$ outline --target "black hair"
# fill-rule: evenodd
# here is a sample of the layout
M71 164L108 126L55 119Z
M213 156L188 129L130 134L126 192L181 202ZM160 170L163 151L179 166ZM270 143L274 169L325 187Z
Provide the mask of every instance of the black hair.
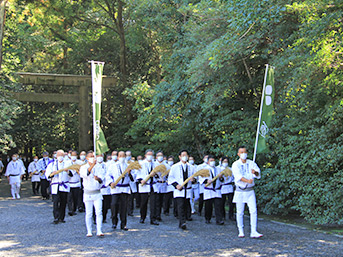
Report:
M222 163L225 159L226 160L229 162L229 158L227 156L223 156L225 157L222 157Z
M145 152L146 155L148 152L152 152L154 156L154 151L151 149L147 149Z
M88 156L88 154L95 153L91 150L89 150L88 152L87 150L86 156Z
M247 150L248 151L247 147L244 145L242 145L238 147L237 151L238 153L239 149L242 149L243 148Z
M212 155L208 155L208 160L211 158L215 159L216 158Z
M169 158L168 159L172 158L174 161L174 157L175 156L171 155L167 157Z
M179 156L182 156L180 155L184 152L188 153L186 154L189 155L189 152L186 150L184 149L179 152Z
M160 153L162 153L163 156L164 154L162 150L160 150L156 152L156 155Z

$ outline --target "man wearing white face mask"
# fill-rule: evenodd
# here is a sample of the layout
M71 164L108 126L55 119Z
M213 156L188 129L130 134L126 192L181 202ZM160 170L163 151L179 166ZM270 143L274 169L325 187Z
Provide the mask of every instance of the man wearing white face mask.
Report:
M127 221L127 213L128 197L130 193L130 186L129 182L135 180L131 173L131 170L121 179L116 186L114 182L121 176L121 174L125 171L128 166L126 160L124 151L120 151L118 154L119 161L110 167L107 174L106 179L106 185L111 186L111 191L112 199L111 203L112 221L112 228L115 229L117 228L118 220L118 215L119 213L121 223L120 226L122 230L126 231L129 229L126 227Z
M76 215L76 210L80 208L81 206L80 198L81 190L81 181L80 176L78 172L74 170L70 170L70 172L74 175L70 178L69 183L70 187L70 191L68 194L68 216L72 216ZM70 160L71 158L71 165L75 165L76 164L81 165L84 163L83 162L77 159L78 154L77 151L73 151L72 150Z
M199 184L196 178L192 184L191 196L190 200L191 208L191 213L194 214L195 212L195 207L194 207L196 200L197 202L200 196L199 193ZM193 156L190 156L189 159L189 164L193 166L196 171L197 167L195 164L195 161Z
M105 171L101 165L97 165L94 155L93 151L89 151L86 156L87 164L80 168L80 175L83 179L84 191L84 199L85 207L86 211L85 220L87 231L87 237L92 237L92 226L93 206L96 214L97 236L102 237L104 236L102 229L103 216L102 215L102 198L101 189L105 176Z
M57 160L50 163L46 169L45 176L46 174L47 179L51 181L51 192L53 200L53 206L54 224L62 223L66 222L64 220L68 194L70 190L69 181L69 177L73 177L73 173L66 168L71 165L71 162L64 160L64 150L57 150ZM58 170L64 170L58 174L57 172Z
M234 177L232 176L223 176L222 181L222 186L221 190L222 196L222 211L224 219L225 217L225 209L226 201L228 202L229 208L229 219L231 220L235 220L234 217L234 209L233 196L234 188L233 190L234 181ZM229 168L229 161L228 157L223 157L222 160L222 164L220 167L216 167L219 168L221 172L222 171L227 168Z
M173 194L174 188L173 186L168 184L168 176L169 178L168 174L164 179L166 184L166 192L164 193L163 200L163 209L164 215L169 216L169 213L170 209L173 199ZM172 155L168 157L167 162L170 168L174 165L174 158ZM175 213L176 215L176 210Z
M195 172L194 167L187 163L188 157L188 150L180 150L179 156L180 162L172 166L168 179L168 184L173 185L174 189L174 193L173 195L176 202L177 211L179 222L179 227L184 230L187 228L186 224L186 220L190 220L190 202L189 200L191 196L191 187L193 179L190 180L186 185L182 187L183 182Z
M199 202L198 213L200 217L202 212L204 201L204 185L199 183ZM203 163L199 165L198 165L196 170L198 171L202 169L208 165L208 156L210 155L205 154L203 158ZM199 181L199 178L196 179Z
M12 198L15 199L20 199L20 188L22 179L25 174L25 170L23 166L20 162L17 161L17 155L13 153L12 157L12 161L9 162L6 168L6 171L5 175L8 179L9 183L11 186L11 190Z
M131 161L132 157L132 155L131 151L126 151L125 156L126 154L126 162L127 162Z
M141 216L140 223L144 223L147 213L147 209L149 194L150 192L150 223L153 225L160 225L157 221L157 215L158 211L157 206L157 195L158 189L156 184L158 176L155 174L151 174L153 175L146 183L144 180L152 171L156 167L153 161L153 157L154 151L148 148L145 153L146 158L141 164L142 168L137 172L137 180L140 184L139 183L138 191L140 195L140 212Z
M35 156L34 159L34 161L30 163L28 167L28 171L30 175L32 184L32 187L33 195L37 195L39 191L40 183L40 177L38 169L38 156Z
M211 222L213 207L213 204L215 209L216 223L218 225L224 225L221 206L222 208L221 184L221 180L212 181L214 177L218 175L221 170L217 169L215 159L211 154L208 158L208 167L203 167L210 171L208 177L200 177L199 182L204 185L204 191L205 213L205 220L208 225ZM211 183L207 186L206 185L207 183Z
M260 170L256 163L251 160L247 159L247 148L243 146L238 149L238 155L240 159L234 162L232 166L232 169L236 187L234 194L233 202L236 203L237 214L236 215L237 225L239 232L238 237L244 237L243 221L244 209L246 202L249 208L250 218L251 231L250 238L258 238L264 236L257 232L257 215L256 198L254 190L254 178L260 179L261 175Z
M45 200L49 199L48 189L49 187L49 182L45 174L47 168L49 163L52 161L49 157L49 153L47 152L43 152L43 158L41 158L38 162L38 171L40 172L41 188L41 194L43 198L43 200Z
M163 205L164 197L165 193L167 193L167 183L165 179L165 178L162 177L160 173L158 173L157 176L158 176L157 181L157 187L158 191L157 198L157 220L162 222L161 215ZM168 171L170 168L170 167L164 160L164 155L162 151L158 151L156 154L156 156L155 167L156 167L160 165L164 165Z

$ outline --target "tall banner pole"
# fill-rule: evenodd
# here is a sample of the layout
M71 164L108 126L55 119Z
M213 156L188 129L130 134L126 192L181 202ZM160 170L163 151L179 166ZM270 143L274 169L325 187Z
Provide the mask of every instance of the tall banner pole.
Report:
M260 127L262 111L264 98L266 84L268 71L269 65L270 64L266 64L266 69L265 74L263 87L262 94L261 102L260 107L259 117L257 129L256 135L255 146L254 151L253 160L255 163L256 158L256 154L258 142L259 135L260 131Z
M91 65L92 77L92 94L93 116L93 135L94 151L95 155L99 155L109 151L105 137L100 125L101 117L101 103L102 99L101 95L102 87L102 78L104 62L90 61Z

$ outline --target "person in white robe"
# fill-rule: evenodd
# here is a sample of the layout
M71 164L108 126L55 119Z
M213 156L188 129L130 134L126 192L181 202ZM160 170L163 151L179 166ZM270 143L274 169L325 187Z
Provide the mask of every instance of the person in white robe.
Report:
M9 183L11 186L11 190L12 198L15 199L20 199L20 191L21 183L22 179L26 173L25 174L25 169L22 163L17 160L17 154L13 154L12 157L12 161L9 162L6 168L6 172L5 175L8 179Z

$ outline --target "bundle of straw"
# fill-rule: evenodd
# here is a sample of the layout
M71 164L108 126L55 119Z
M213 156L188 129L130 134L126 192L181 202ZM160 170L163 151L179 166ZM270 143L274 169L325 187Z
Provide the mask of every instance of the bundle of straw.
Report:
M153 174L154 176L155 174L160 172L161 174L166 172L166 166L163 164L156 166L144 180L143 180L145 184L152 176L153 178Z
M80 167L86 164L81 165L79 164L74 164L72 165L62 169L60 169L56 171L55 170L55 175L60 173L64 171L66 170L64 169L70 170L74 170L78 172L79 174Z
M210 171L207 169L202 169L196 172L185 180L181 185L183 187L193 178L199 176L204 177L208 177L210 175Z
M218 174L218 175L213 178L211 183L208 183L204 186L207 187L212 183L218 179L220 175L227 176L227 177L232 176L232 170L229 168L225 168L225 169Z
M170 171L170 169L167 169L169 170L165 170L164 172L161 172L161 176L164 177L168 175Z
M136 162L129 162L129 164L127 168L125 170L117 179L114 183L114 186L112 182L111 187L112 188L113 188L118 184L121 179L123 179L128 172L135 169L140 169L142 168L138 161L134 161Z

